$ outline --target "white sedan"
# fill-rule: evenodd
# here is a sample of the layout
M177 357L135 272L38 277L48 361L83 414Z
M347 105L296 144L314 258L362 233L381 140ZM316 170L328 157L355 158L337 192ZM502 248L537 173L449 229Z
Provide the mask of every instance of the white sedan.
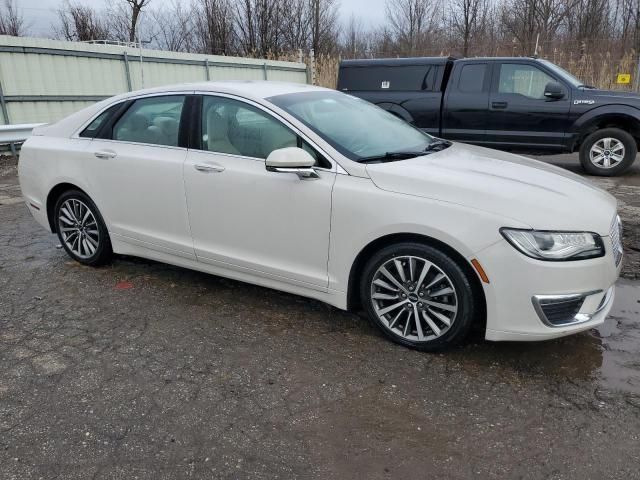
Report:
M435 139L369 103L332 90L303 85L266 82L227 82L178 85L135 92L110 98L51 125L37 128L23 147L19 165L20 182L27 206L39 224L57 235L68 255L86 266L108 262L114 253L148 258L322 300L341 309L363 310L387 338L410 347L429 351L460 342L474 325L483 329L488 340L543 340L574 333L602 324L611 306L622 257L621 228L613 197L573 174L546 164L505 153Z

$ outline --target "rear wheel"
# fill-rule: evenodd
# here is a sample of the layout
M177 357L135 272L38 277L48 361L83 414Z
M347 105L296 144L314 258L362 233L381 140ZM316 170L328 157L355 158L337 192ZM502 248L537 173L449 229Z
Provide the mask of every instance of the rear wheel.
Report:
M395 342L417 350L432 351L444 348L461 342L469 331L477 311L476 302L471 284L465 273L453 259L438 249L418 243L402 243L387 247L375 254L366 264L361 281L361 298L369 319L386 336Z
M582 144L580 150L580 161L586 172L593 175L606 176L615 176L621 174L631 166L635 160L637 153L637 145L635 139L626 131L616 128L606 128L597 131L589 135Z
M112 256L112 249L108 232L103 220L97 208L91 199L81 191L71 190L62 194L57 201L54 209L57 233L63 247L69 256L75 260L86 265L95 266L108 262Z

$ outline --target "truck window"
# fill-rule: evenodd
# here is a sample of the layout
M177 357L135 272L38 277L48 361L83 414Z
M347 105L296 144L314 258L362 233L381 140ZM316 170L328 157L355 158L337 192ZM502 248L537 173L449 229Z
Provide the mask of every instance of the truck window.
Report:
M505 63L500 66L500 73L498 87L498 93L519 94L532 99L544 99L544 93L545 87L549 82L553 82L556 80L536 67L531 65L519 64L509 64Z
M458 91L466 93L475 93L483 91L485 74L487 66L486 64L469 64L463 66L460 75L458 83Z
M341 69L338 90L347 91L432 91L437 67L433 65L409 65L405 66L383 66L361 67L346 67Z

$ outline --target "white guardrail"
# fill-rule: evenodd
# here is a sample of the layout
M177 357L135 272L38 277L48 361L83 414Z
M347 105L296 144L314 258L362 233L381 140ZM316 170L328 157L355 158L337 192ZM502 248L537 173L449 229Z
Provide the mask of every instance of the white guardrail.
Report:
M44 124L45 123L34 123L32 124L0 125L0 144L20 143L26 140L31 134L33 129Z

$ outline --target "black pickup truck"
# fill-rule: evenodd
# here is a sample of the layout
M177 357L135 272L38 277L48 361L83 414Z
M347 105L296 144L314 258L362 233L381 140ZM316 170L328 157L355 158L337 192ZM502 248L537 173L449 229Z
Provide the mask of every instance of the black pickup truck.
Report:
M630 167L635 160L640 139L640 96L629 92L605 91L586 85L561 68L545 60L527 57L454 59L450 58L409 58L341 61L337 89L376 104L421 129L436 136L495 148L543 153L579 151L581 164L588 173L607 176L618 175Z

